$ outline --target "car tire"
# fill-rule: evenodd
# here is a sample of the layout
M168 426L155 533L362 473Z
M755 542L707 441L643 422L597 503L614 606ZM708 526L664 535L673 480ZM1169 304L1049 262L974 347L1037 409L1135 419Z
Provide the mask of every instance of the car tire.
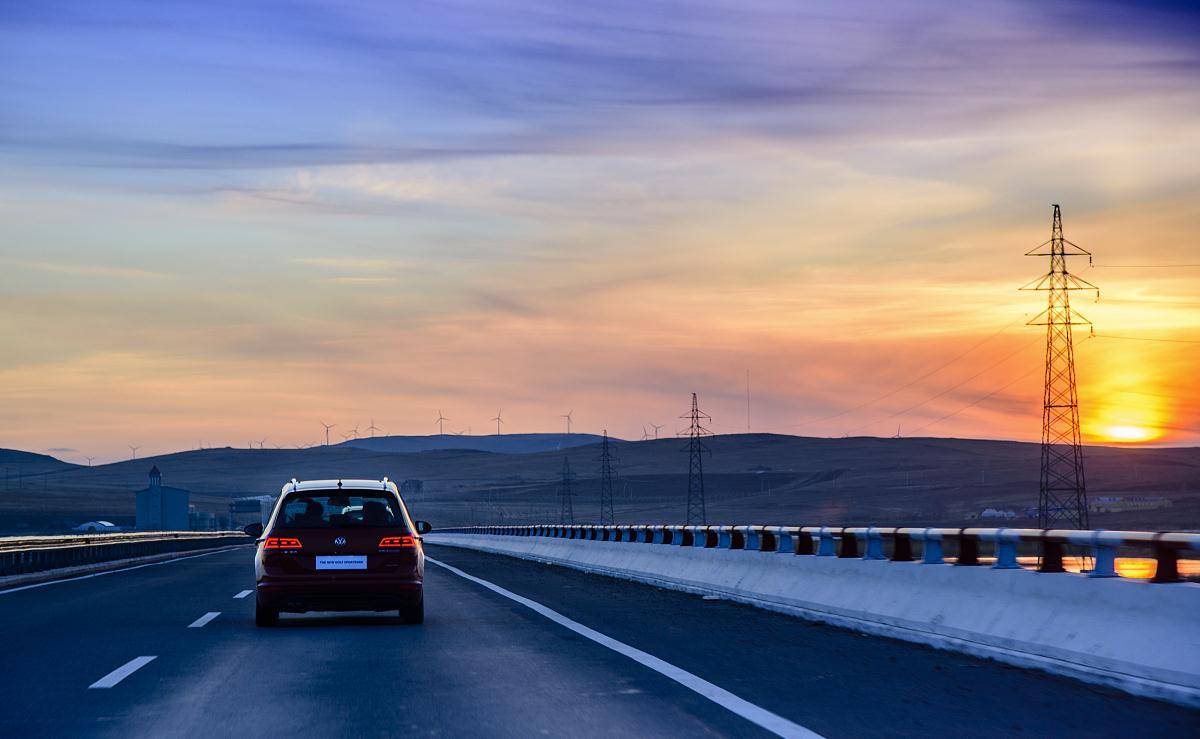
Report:
M403 623L410 624L422 624L424 621L424 614L423 597L419 597L415 602L409 603L401 607L399 611L400 618Z
M279 611L265 606L256 600L255 619L256 626L261 627L271 627L278 625Z

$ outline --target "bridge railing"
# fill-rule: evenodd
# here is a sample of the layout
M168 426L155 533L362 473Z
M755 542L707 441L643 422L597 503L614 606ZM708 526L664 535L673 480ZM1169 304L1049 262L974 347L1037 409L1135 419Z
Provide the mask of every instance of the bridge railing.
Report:
M735 525L509 525L438 528L433 533L541 537L723 549L738 549L807 556L819 556L897 561L918 561L930 565L982 566L981 556L988 554L993 569L1020 569L1019 551L1036 552L1036 571L1043 573L1066 573L1064 561L1068 551L1081 550L1091 559L1087 577L1117 577L1117 554L1131 551L1149 554L1157 563L1151 583L1180 582L1179 559L1186 555L1200 556L1200 533L1169 532L999 528L846 527ZM946 556L947 546L957 553L949 563Z
M85 534L79 535L0 537L0 577L25 574L175 552L192 551L248 543L253 540L240 531L196 532L187 531L173 532L154 532L127 532L107 534Z

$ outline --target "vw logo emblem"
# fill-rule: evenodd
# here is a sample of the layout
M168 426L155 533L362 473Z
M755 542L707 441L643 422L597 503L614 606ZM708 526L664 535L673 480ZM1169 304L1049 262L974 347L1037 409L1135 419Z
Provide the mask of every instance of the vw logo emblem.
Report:
M333 542L335 546L340 547L344 547L347 543L346 538L342 536L338 536Z

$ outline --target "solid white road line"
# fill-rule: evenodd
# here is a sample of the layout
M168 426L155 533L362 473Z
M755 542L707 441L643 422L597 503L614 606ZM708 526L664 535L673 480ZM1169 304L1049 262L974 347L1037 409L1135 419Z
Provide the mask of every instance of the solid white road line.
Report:
M69 582L135 570L147 567L159 566L185 560L227 552L244 545L235 545L228 548L149 563L77 576L37 583L0 590L0 595Z
M154 660L157 656L139 656L106 675L99 680L89 686L89 689L103 689L112 688L134 672Z
M457 568L427 556L425 560L518 603L586 638L625 656L695 692L734 713L771 732L784 737L800 737L820 739L820 735L739 697L693 674L640 650L616 640L579 623L539 603L516 594L490 582L469 574Z
M252 594L255 591L249 590L243 590L234 596L235 599L242 599Z
M208 612L190 624L188 628L201 628L220 615L221 612Z

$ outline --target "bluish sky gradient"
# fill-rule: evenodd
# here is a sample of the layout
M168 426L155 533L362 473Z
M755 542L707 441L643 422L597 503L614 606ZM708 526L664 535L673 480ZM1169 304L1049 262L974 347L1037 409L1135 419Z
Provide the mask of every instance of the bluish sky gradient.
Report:
M1200 20L1189 3L1039 2L335 3L41 2L0 3L0 296L6 424L0 446L77 448L117 457L128 442L156 451L269 436L281 445L316 441L318 416L364 426L371 415L391 433L431 433L437 408L478 433L501 406L515 431L549 430L574 407L579 429L639 437L642 424L675 418L697 390L722 431L745 429L744 370L756 378L756 431L892 434L897 422L930 435L1036 437L1039 429L1037 376L1037 332L1017 320L1040 306L1014 289L1045 268L1020 255L1046 237L1048 203L1063 203L1069 238L1094 250L1105 300L1084 310L1104 334L1196 338L1198 270L1128 269L1116 265L1195 263L1200 146ZM1089 438L1102 442L1110 425L1152 427L1156 440L1197 443L1200 400L1185 379L1199 356L1185 344L1097 339L1079 353ZM987 338L961 360L876 404L849 410L927 373Z

